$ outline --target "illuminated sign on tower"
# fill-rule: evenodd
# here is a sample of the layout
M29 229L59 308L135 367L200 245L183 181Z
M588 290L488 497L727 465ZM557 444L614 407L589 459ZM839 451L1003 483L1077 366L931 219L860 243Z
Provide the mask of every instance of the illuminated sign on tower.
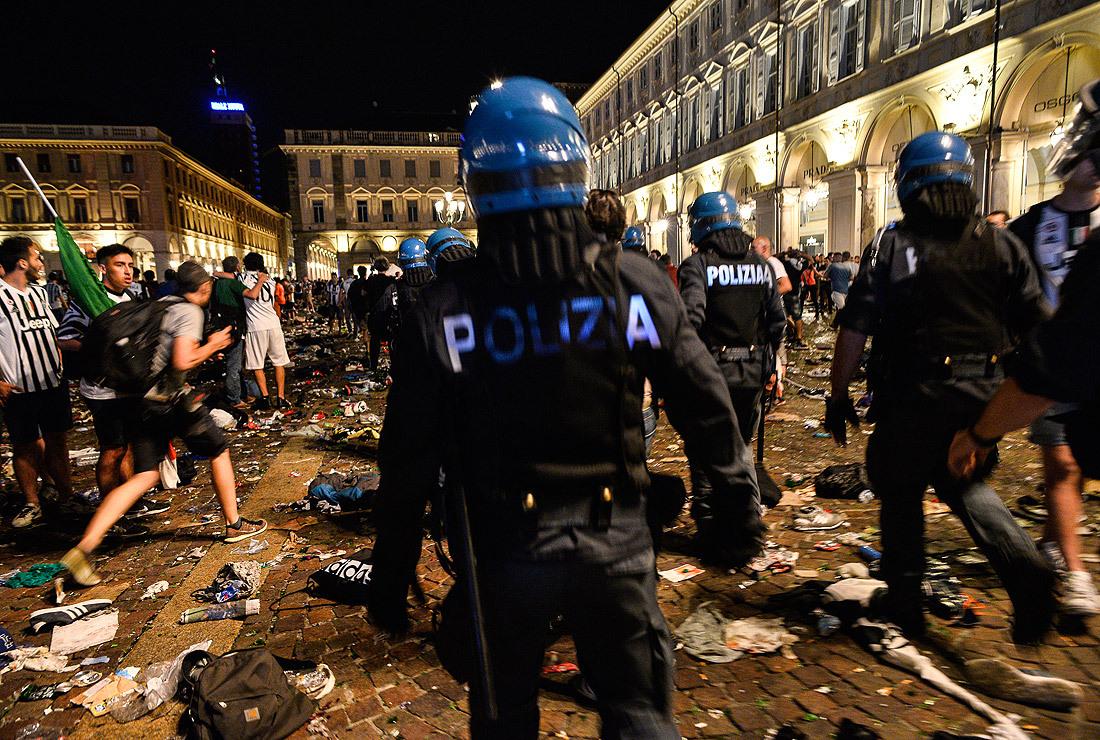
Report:
M235 111L244 112L245 110L243 103L235 102L212 101L210 104L211 109L215 111Z

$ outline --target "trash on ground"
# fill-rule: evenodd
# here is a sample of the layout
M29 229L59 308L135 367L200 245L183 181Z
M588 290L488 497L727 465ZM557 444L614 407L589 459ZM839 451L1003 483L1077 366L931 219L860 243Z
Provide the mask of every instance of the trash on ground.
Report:
M255 561L229 562L222 567L210 585L192 593L192 597L200 601L220 603L238 599L246 598L256 592L259 587L262 576L261 571L262 563Z
M10 671L27 670L45 672L61 672L65 670L68 662L68 657L50 652L46 647L27 647L23 648L14 648L3 653L3 658L9 662L0 670L0 674L6 673Z
M266 539L261 542L259 539L251 538L247 546L241 546L231 551L231 554L243 554L248 555L257 553L267 548L270 545Z
M786 629L781 618L768 619L756 617L733 620L722 614L716 602L705 602L675 630L675 635L682 641L684 651L696 658L709 662L720 663L732 662L745 653L769 653L779 651L787 658L795 658L789 647L799 639Z
M143 600L155 598L156 595L165 591L169 588L169 583L164 580L160 580L147 587L139 600Z
M181 614L180 623L185 624L203 621L214 621L242 617L259 613L260 603L259 599L246 599L248 600L234 601L187 609Z
M704 573L704 570L695 566L689 564L685 564L668 570L658 572L661 577L673 583L678 583Z
M50 652L57 654L68 655L113 640L119 628L119 612L116 608L107 611L97 612L69 624L55 627L52 633Z
M110 607L112 602L108 599L93 599L62 607L52 607L35 611L29 617L30 627L33 632L37 633L44 629L67 625L90 614Z
M10 588L17 588L39 586L49 582L56 576L64 571L65 567L59 563L35 564L25 571L18 571L5 578L4 585Z

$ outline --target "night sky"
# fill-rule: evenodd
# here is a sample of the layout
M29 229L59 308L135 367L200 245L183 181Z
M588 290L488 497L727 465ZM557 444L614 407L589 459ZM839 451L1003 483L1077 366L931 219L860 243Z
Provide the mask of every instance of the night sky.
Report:
M196 11L202 4L154 2L107 10L97 2L74 10L69 3L17 3L5 12L3 49L7 68L0 78L0 121L18 123L61 123L155 125L171 135L175 144L201 158L213 85L208 69L209 49L217 49L218 70L226 79L230 99L245 103L257 129L261 152L280 142L283 128L435 128L460 125L468 98L495 77L528 73L551 81L592 83L667 6L665 0L510 2L439 3L390 1L386 2L296 2L292 13L271 12L283 3L247 9L227 3Z

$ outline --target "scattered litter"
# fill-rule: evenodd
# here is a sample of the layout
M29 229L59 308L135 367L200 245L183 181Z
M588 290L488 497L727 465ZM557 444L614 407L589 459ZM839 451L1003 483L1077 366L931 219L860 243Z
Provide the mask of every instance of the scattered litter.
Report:
M200 547L193 548L188 554L188 557L194 559L200 559L208 553L208 548Z
M831 512L819 506L811 505L802 507L792 513L792 522L791 527L799 531L822 531L835 529L846 523L845 517L838 513Z
M579 671L579 667L575 663L569 662L565 662L552 665L544 666L541 671L545 674L562 673L574 672Z
M705 572L704 570L695 566L686 564L669 570L659 571L659 575L663 578L671 582L676 583L692 578Z
M682 641L685 652L701 660L717 663L732 662L745 653L769 653L779 651L787 658L795 657L789 646L799 639L784 627L782 618L766 619L755 617L733 621L721 613L716 602L705 602L675 630L675 636Z
M946 514L951 513L951 507L947 504L939 501L923 500L923 513L927 516Z
M117 608L93 614L70 624L56 627L52 633L50 652L63 655L71 654L112 640L117 633L119 626Z
M105 664L109 663L110 659L108 656L101 656L99 657L92 657L83 659L80 664L82 666L87 666L99 664Z
M192 593L192 597L200 601L219 603L249 597L260 587L262 563L257 561L229 562L221 568L211 584L204 589L198 590Z
M162 580L154 583L146 588L139 600L143 600L155 598L156 595L165 591L169 588L169 582Z
M854 562L843 564L837 568L837 574L842 578L866 579L870 577L870 571L867 565L863 563Z
M209 413L217 428L233 430L237 425L237 420L229 413L223 409L215 408L211 408Z
M814 548L815 550L832 552L839 549L841 545L835 540L825 540L815 543Z
M214 621L234 618L257 614L259 613L260 603L259 599L247 599L193 608L186 610L181 614L180 623L185 624L207 621Z
M28 647L24 648L14 648L4 653L4 658L10 661L0 670L0 674L24 669L33 671L48 672L61 672L65 670L68 662L68 656L53 653L45 647Z
M4 581L4 585L10 588L17 588L39 586L49 582L56 576L64 571L65 567L59 563L50 563L48 564L37 564L24 571L18 571L7 576Z
M241 546L231 551L231 554L237 554L252 555L265 549L270 545L266 539L262 541L252 538L249 542L249 546Z

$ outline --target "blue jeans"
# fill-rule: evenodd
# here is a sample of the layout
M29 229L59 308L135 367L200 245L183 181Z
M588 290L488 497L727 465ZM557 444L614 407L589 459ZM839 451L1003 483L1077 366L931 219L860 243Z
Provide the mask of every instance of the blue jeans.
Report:
M244 342L242 340L226 351L225 356L226 393L228 401L231 405L236 405L242 402L241 372L243 361ZM260 393L259 386L251 376L245 378L245 392L252 397L258 397Z

